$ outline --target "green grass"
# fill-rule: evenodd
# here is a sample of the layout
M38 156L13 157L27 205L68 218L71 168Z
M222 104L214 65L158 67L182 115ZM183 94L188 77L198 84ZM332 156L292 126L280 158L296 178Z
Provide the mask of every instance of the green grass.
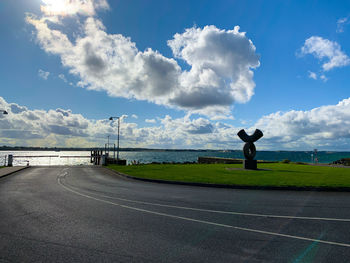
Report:
M251 171L253 170L230 170L230 168L242 168L242 164L154 164L125 166L109 165L108 167L112 169L128 175L143 178L156 179L173 181L209 183L234 185L257 186L287 186L310 187L350 187L350 169L346 168L342 168L328 167L305 165L278 163L258 164L258 168L263 170Z

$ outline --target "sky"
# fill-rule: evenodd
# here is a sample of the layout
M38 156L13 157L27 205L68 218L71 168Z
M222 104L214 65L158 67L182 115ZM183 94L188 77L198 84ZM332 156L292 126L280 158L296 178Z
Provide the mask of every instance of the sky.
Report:
M262 130L265 136L256 143L257 150L309 150L350 151L350 95L349 91L350 61L350 1L269 1L255 0L235 1L179 0L175 1L135 0L0 0L0 110L7 110L8 115L0 114L0 145L56 147L89 147L104 146L109 135L112 142L116 141L118 121L109 121L110 116L120 117L121 147L137 147L183 149L241 149L243 143L236 134L241 128L252 134L256 128Z

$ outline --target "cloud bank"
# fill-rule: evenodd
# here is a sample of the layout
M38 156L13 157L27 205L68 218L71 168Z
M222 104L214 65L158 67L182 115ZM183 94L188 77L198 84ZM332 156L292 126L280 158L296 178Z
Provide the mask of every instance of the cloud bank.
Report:
M96 16L96 11L102 9L108 9L108 4L105 0L93 1L66 1L60 6L56 6L53 0L47 0L42 7L42 14L40 18L29 14L25 20L34 27L37 40L43 50L48 53L58 55L61 59L63 66L69 68L70 72L80 78L79 86L89 89L107 92L108 96L121 97L131 99L144 100L161 105L180 109L193 113L198 113L214 118L226 118L231 116L231 108L236 103L245 103L253 96L255 87L253 69L257 68L260 64L256 49L251 40L247 38L244 32L240 32L238 25L232 30L223 30L213 26L206 26L202 28L193 27L187 29L182 33L175 34L173 38L167 42L173 53L174 58L167 58L157 51L150 48L140 52L132 40L120 34L108 34L102 22ZM76 16L82 20L83 28L74 33L75 37L69 37L64 32L64 25L65 21L61 16ZM183 70L175 59L182 60L189 65L189 70Z
M327 150L350 150L350 144L350 98L341 101L335 105L322 106L306 111L299 111L277 112L262 117L251 127L236 127L217 121L201 118L194 119L187 115L182 118L174 119L167 115L158 119L151 127L140 127L129 118L125 116L121 119L121 147L182 148L241 149L243 144L236 134L240 129L244 128L251 134L257 127L263 131L264 136L259 142L259 149L278 150L311 150L315 148ZM116 140L117 124L108 120L90 120L81 115L64 109L48 110L31 110L15 103L8 103L0 96L0 108L5 109L10 113L6 115L0 115L0 136L3 144L8 145L93 147L104 145L109 134L111 140Z
M94 147L104 145L109 134L111 140L117 140L117 123L107 120L90 120L79 114L74 113L70 110L61 109L51 110L31 110L24 106L21 106L15 103L8 103L0 96L0 108L6 109L9 113L8 115L0 115L0 138L2 138L2 144L9 145L46 146L63 146L86 147ZM234 131L226 130L230 127L217 123L211 123L207 118L191 119L187 116L183 118L173 119L168 115L159 119L158 125L142 128L124 116L121 120L120 130L122 147L146 147L169 148L226 148L234 143L219 137L226 133L230 133L231 139L234 135ZM156 121L151 119L147 121L155 125Z
M308 111L297 111L293 110L284 113L278 112L263 117L254 125L264 131L264 137L266 146L276 148L277 145L282 148L298 149L311 149L313 146L317 148L345 150L350 150L350 132L349 128L350 122L350 98L341 101L337 104L318 107Z

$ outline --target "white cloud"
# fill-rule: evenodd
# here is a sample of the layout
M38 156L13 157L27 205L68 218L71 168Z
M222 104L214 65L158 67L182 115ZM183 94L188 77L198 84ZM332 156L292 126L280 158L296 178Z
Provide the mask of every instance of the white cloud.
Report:
M103 146L108 135L111 135L111 140L117 140L117 121L112 122L106 119L102 120L90 120L79 114L74 113L70 110L59 109L46 111L42 110L31 110L26 107L7 102L0 96L0 108L8 109L9 115L0 115L0 137L3 144L16 145L41 146L61 146L88 147ZM235 134L238 130L234 129L230 126L219 123L213 123L208 120L203 118L195 119L191 119L188 115L182 118L172 119L169 115L159 119L159 125L148 127L140 127L135 123L131 122L127 122L126 116L123 115L120 124L120 130L122 147L149 147L172 148L227 148L230 144L232 147L239 142Z
M228 105L229 106L236 102L244 103L249 101L254 92L255 83L253 81L253 72L250 70L259 66L259 56L255 53L256 49L252 42L246 37L244 32L239 32L239 27L237 26L232 30L221 30L213 26L207 26L202 29L194 27L187 29L183 34L175 34L173 40L169 40L168 44L171 48L175 57L182 59L190 65L191 69L182 73L180 79L180 85L184 88L178 91L178 95L169 101L198 113L205 112L208 116L212 110L216 116L220 111L227 116Z
M328 71L334 68L338 67L342 67L346 66L350 64L350 58L341 50L341 46L337 42L328 40L317 36L313 36L307 39L306 39L304 44L301 50L301 55L311 54L322 62L326 58L328 60L323 63L322 67L324 71Z
M47 80L50 74L50 72L42 71L44 70L39 69L38 72L38 76L43 79L46 80Z
M131 117L135 119L138 119L138 116L136 114L132 114Z
M336 32L339 33L343 33L344 31L345 26L349 24L350 23L349 19L349 16L346 17L338 19L337 24L337 28Z
M58 77L66 83L67 83L67 80L64 74L59 74Z
M43 4L41 6L41 10L44 15L49 16L70 16L77 15L92 16L96 14L96 10L103 9L109 9L109 6L106 0L42 0Z
M317 74L313 72L309 71L309 78L311 78L315 80L317 80Z
M334 105L323 106L307 111L298 111L278 112L262 117L253 125L247 127L236 127L220 122L214 122L204 118L191 119L189 115L174 119L167 115L159 120L158 124L150 127L139 127L136 123L128 122L124 115L121 119L120 125L121 143L122 147L184 148L241 149L243 142L237 137L237 132L243 128L250 134L257 128L263 130L264 136L256 145L260 149L281 150L285 149L294 150L308 150L316 148L327 150L350 150L350 97ZM0 96L0 108L8 109L9 115L0 115L0 137L3 144L41 146L49 145L54 146L61 146L88 147L103 146L106 142L107 135L111 135L112 141L117 139L117 121L112 122L106 119L102 120L90 120L81 115L68 110L60 109L46 111L42 110L31 110L15 103L8 103Z
M154 119L145 119L145 122L148 123L156 123L156 120Z
M328 80L328 79L324 74L320 76L321 77L319 78L325 82L329 81Z
M0 128L1 137L8 138L14 138L19 140L34 139L42 139L50 134L63 135L80 136L84 137L87 136L86 131L89 125L87 121L79 114L72 114L71 111L59 109L46 111L40 110L30 110L24 106L20 106L14 103L7 103L4 99L0 97L0 105L5 108L9 109L9 115L1 119Z
M175 34L173 39L167 42L175 57L183 60L190 66L190 70L182 70L175 59L165 57L157 51L150 49L139 51L131 39L119 34L108 34L101 21L93 17L88 17L84 22L83 30L72 42L63 31L63 20L57 19L55 29L51 28L52 22L43 17L39 19L29 14L26 21L35 27L37 40L46 52L60 56L63 66L69 68L71 73L81 78L78 86L106 92L111 96L144 100L169 107L179 108L189 112L203 114L215 118L231 117L231 109L234 103L244 103L249 101L254 92L253 70L259 66L259 57L251 40L246 37L244 32L239 32L238 25L232 30L221 30L212 25L201 28L187 28L183 34Z
M317 74L311 71L309 71L309 78L316 80L318 79L318 78ZM328 80L328 78L323 74L319 76L319 79L323 81L323 82L327 82Z
M350 122L350 98L347 98L335 105L322 106L308 111L297 111L293 110L284 113L280 112L274 113L263 117L254 125L264 131L264 142L267 148L282 149L280 148L301 149L310 149L328 144L333 149L345 149L349 150L350 146L350 132L349 128Z

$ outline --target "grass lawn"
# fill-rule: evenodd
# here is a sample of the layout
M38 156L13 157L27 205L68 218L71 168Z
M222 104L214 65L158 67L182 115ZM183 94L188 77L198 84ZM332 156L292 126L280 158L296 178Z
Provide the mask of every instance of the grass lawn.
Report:
M222 184L254 186L296 186L300 187L304 186L313 187L350 187L350 168L345 168L327 167L295 164L272 163L268 164L258 164L258 168L263 170L251 171L253 170L241 170L236 168L242 168L242 164L156 164L134 165L126 166L108 165L109 168L125 174L137 177L172 181L193 182Z

